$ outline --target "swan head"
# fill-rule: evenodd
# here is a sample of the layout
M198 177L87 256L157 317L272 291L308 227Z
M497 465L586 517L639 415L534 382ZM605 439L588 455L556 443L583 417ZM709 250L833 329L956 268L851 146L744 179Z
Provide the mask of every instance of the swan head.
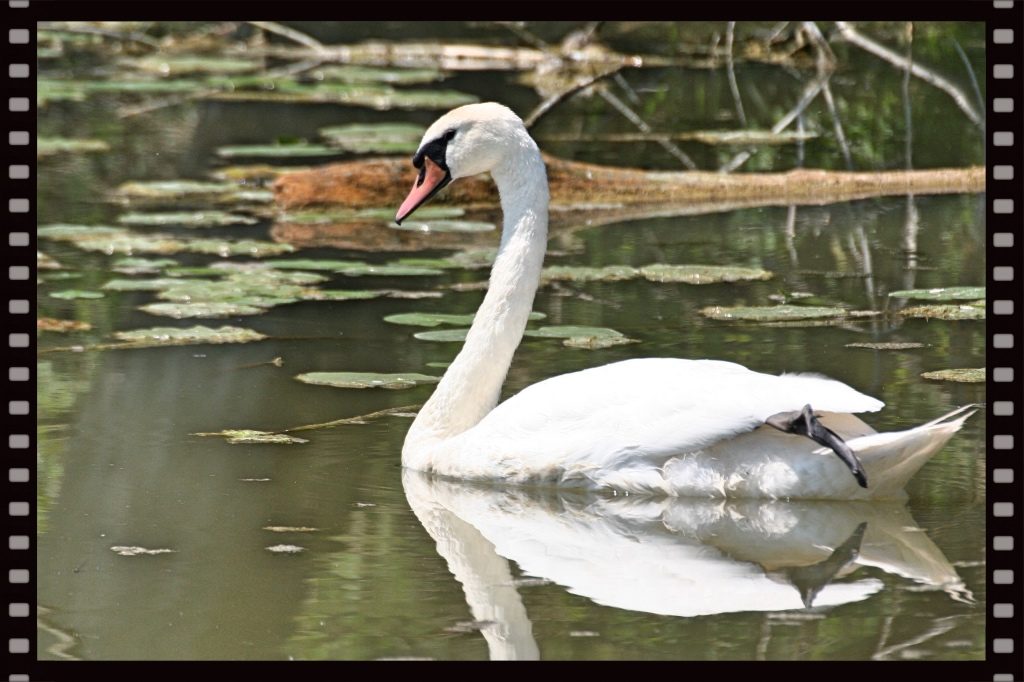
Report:
M428 128L412 161L419 173L411 191L398 210L395 219L399 224L453 180L491 171L500 166L519 148L526 145L536 148L521 119L509 108L494 102L464 105L445 114Z

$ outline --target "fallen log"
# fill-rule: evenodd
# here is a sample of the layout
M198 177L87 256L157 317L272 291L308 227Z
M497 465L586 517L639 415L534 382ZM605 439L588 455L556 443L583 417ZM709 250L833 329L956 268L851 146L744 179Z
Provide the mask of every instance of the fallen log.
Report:
M553 210L586 210L601 206L624 206L644 204L686 204L696 202L736 202L759 201L764 205L819 204L876 196L919 194L972 193L984 191L985 169L981 167L855 172L799 169L778 173L723 174L712 172L663 172L594 165L545 156ZM389 157L346 162L282 174L273 184L277 206L288 209L318 205L341 205L352 208L399 206L417 174L406 157ZM497 205L497 192L490 178L482 176L459 180L433 199L433 203L468 207Z

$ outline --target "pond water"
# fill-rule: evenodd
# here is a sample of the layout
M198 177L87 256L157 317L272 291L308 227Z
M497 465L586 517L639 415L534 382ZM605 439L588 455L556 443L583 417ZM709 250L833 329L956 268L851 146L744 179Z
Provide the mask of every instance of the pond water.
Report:
M439 299L298 300L255 315L176 320L137 309L157 300L153 292L102 289L110 279L160 277L111 272L117 257L40 239L40 248L63 268L40 271L38 316L87 322L91 330L39 336L38 592L40 658L119 659L637 658L644 659L981 659L985 650L985 413L976 414L908 485L908 501L874 504L770 501L643 500L441 483L401 469L399 452L411 418L403 411L354 424L296 432L302 444L233 444L197 433L236 429L273 431L423 403L433 387L357 390L300 383L299 373L333 371L440 374L460 345L415 339L426 328L390 324L384 317L407 312L473 313L484 293L461 284L484 281L486 270L454 268L435 275L354 277L327 271L320 289L440 291ZM717 358L769 373L814 371L842 381L888 404L866 420L879 431L905 429L984 398L984 384L926 380L923 371L984 367L984 320L923 319L891 313L922 302L888 296L894 290L984 285L984 195L884 197L822 206L762 207L698 215L654 216L595 226L575 225L553 232L547 264L592 266L694 263L764 268L775 273L769 280L699 285L647 281L562 282L541 287L533 308L547 317L531 324L611 327L640 343L593 350L565 347L558 338L526 338L516 354L503 396L550 376L633 357ZM114 225L130 208L105 200L124 181L208 177L221 146L315 137L319 127L360 122L430 123L441 111L382 111L326 104L191 101L132 118L117 119L121 97L95 94L82 101L53 101L39 112L40 135L103 139L109 152L47 158L39 170L39 224ZM841 52L851 64L834 84L859 168L904 167L900 77L892 69ZM639 100L637 107L655 130L737 127L723 70L654 69L623 73ZM578 160L654 169L678 168L678 161L656 145L542 141L558 131L627 132L634 130L604 99L571 100L536 127L545 152ZM980 137L952 104L919 83L913 84L914 162L919 167L981 163ZM248 327L268 337L253 343L71 351L58 348L109 343L114 331L195 325ZM770 305L781 295L786 301L885 312L877 317L773 325L711 320L699 312L707 306ZM451 75L441 85L528 112L539 98L506 71ZM756 83L766 111L785 111L801 83L774 66L739 64L739 83ZM451 255L426 241L422 250L398 253L318 247L298 249L286 258L386 262ZM271 239L274 219L260 209L253 225L148 228L181 238ZM805 148L808 166L842 168L826 111L814 109L807 122L823 135ZM984 73L982 26L956 29L978 73ZM793 146L753 157L761 170L788 170L798 155ZM706 169L737 151L681 144ZM469 40L473 27L443 26L425 37ZM613 25L619 49L637 49L644 36ZM169 256L183 266L203 266L221 259L194 253ZM850 347L849 343L920 343L900 351ZM954 52L932 66L951 74L963 68ZM176 200L162 210L208 209L201 200ZM54 298L65 290L102 291L103 298ZM123 557L112 546L174 551ZM364 39L364 26L330 40ZM495 30L480 39L507 44L511 39ZM51 72L78 73L67 58ZM498 233L466 235L478 246ZM386 25L382 37L402 35L399 26ZM879 116L863 115L877 99Z

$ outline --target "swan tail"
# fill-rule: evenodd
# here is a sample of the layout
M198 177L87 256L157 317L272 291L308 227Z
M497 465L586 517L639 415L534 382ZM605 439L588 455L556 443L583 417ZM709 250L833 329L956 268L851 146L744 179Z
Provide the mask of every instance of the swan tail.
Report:
M870 497L897 497L907 483L950 439L977 410L978 405L967 405L920 426L905 431L873 434L855 439L849 443L863 463L875 489L870 491Z

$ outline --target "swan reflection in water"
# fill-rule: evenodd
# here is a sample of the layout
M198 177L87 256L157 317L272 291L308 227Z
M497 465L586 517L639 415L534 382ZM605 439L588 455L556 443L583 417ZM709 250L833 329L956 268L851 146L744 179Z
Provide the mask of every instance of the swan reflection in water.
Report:
M474 620L479 623L492 659L538 659L540 653L508 560L515 561L526 575L549 580L601 605L654 614L687 617L746 611L777 611L834 606L866 599L884 587L878 578L847 579L861 566L870 566L947 593L953 600L974 601L958 574L901 503L819 501L721 500L678 498L608 497L550 489L505 488L441 479L407 469L403 471L403 485L412 510L432 538L456 580L461 583Z

